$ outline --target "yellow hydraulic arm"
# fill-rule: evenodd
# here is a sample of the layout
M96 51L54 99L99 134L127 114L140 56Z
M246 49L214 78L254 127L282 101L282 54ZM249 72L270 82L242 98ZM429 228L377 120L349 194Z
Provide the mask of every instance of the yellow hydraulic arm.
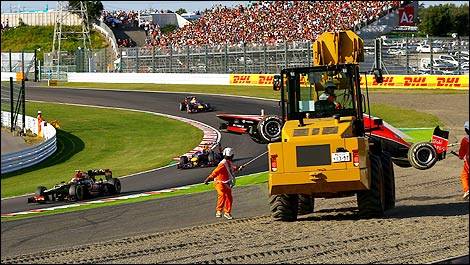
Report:
M325 32L321 34L313 44L313 58L314 66L329 65L343 64L363 62L364 58L363 40L356 34L353 31L347 30L346 31L334 32Z

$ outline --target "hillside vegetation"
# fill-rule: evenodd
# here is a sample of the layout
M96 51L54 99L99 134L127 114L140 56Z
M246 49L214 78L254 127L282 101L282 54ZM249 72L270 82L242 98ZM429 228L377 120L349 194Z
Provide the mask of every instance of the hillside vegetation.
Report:
M11 49L12 52L21 52L22 50L31 52L39 48L42 50L38 53L38 57L41 59L44 52L50 52L53 46L54 26L19 26L21 27L12 28L3 32L1 38L1 48L2 52L6 52ZM83 46L78 34L69 35L67 40L62 40L61 50L70 51L75 51L79 46ZM109 45L104 37L99 33L95 31L92 31L90 37L91 37L92 49L99 49L107 47ZM73 26L75 27L63 27L62 32L68 31L72 28L76 31L81 31L81 26Z

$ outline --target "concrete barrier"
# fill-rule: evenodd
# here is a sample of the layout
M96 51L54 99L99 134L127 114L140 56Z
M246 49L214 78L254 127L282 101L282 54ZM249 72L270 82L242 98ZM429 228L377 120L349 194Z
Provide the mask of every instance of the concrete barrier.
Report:
M51 125L43 125L42 129L45 141L39 144L17 152L7 153L1 155L1 174L8 173L34 165L44 160L51 155L57 150L56 135L56 129ZM37 119L32 117L26 116L25 121L25 128L30 130L37 135L38 128L37 123ZM10 112L2 111L1 118L2 127L11 127ZM18 118L20 126L21 126L22 117L21 114Z

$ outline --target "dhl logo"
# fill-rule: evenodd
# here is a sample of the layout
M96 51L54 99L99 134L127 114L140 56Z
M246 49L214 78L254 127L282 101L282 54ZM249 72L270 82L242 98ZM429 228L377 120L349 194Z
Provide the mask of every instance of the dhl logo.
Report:
M424 86L422 87L428 86L427 82L426 81L426 77L404 77L404 81L403 86L407 87L411 87Z
M461 86L460 81L460 77L437 77L437 86L440 87L459 87Z
M377 83L377 80L376 82L375 77L372 77L372 81L370 84L370 79L368 79L368 84L366 85L379 86L395 86L394 77L392 76L384 76L383 78L383 82L381 83ZM365 80L362 75L361 77L360 75L360 84L361 86L365 86Z
M233 83L236 84L248 84L252 83L250 81L250 76L248 75L234 75L233 79Z
M272 85L273 83L274 76L262 76L260 75L259 77L258 84L263 85Z

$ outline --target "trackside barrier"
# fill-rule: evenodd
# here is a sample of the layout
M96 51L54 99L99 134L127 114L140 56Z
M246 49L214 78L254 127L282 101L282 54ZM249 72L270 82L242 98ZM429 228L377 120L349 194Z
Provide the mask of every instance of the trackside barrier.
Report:
M108 83L142 83L165 84L182 84L205 85L239 85L262 86L272 86L273 78L274 74L199 74L177 73L68 73L68 82L85 82ZM373 75L367 75L367 83L369 88L416 88L439 89L444 89L469 90L469 75L384 75L383 83L377 84ZM361 77L361 86L364 87L366 78L364 74ZM308 83L305 76L300 83Z
M16 152L9 153L1 155L1 174L8 173L34 165L44 160L51 155L57 150L56 137L56 129L51 125L44 126L44 123L42 129L45 141L39 144L29 148ZM26 116L25 120L26 120L25 128L30 130L37 135L37 119L32 117ZM11 127L10 112L2 111L1 118L2 127ZM18 120L21 126L22 117L19 117Z
M446 89L469 90L469 75L383 75L383 83L379 84L376 82L373 75L367 75L367 84L369 88L419 88L438 89L442 88ZM230 85L272 86L273 78L273 74L230 74ZM361 75L361 86L364 87L366 83L365 75ZM301 83L307 83L306 77L301 79Z
M161 73L67 73L67 82L87 82L110 83L142 83L165 84L181 84L204 85L229 85L229 74L195 74Z

